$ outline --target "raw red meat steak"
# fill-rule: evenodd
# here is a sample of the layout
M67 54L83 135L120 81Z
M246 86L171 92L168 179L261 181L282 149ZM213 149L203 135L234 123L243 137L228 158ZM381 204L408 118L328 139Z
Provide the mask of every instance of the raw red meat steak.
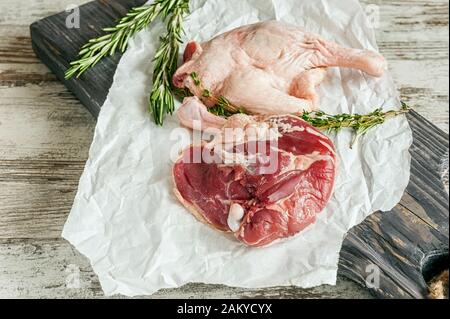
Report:
M259 141L258 144L267 143L265 153L272 161L276 158L276 165L269 170L267 161L255 161L250 164L235 162L225 162L223 155L213 154L214 162L202 160L193 164L194 151L204 152L207 146L192 146L185 151L175 165L173 171L176 195L186 208L200 220L220 231L233 233L237 239L250 246L265 246L279 239L290 237L300 232L316 221L316 215L324 209L332 194L336 168L336 159L333 145L329 138L296 116L275 116L264 118L258 118L241 115L237 115L224 122L224 126L243 126L242 128L257 124L277 130L278 134L278 144L276 148L272 147L269 141ZM245 141L241 145L230 148L224 147L226 151L248 156L255 155L255 150L250 151L248 145L249 141Z

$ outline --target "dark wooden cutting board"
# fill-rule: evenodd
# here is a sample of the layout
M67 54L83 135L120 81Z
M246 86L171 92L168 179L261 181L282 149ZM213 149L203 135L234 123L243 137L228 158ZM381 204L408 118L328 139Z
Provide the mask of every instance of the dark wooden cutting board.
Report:
M371 275L379 269L380 279L378 288L368 287L375 296L382 298L426 298L428 294L426 281L448 267L449 219L449 200L442 181L442 162L448 154L449 136L415 112L407 115L414 133L414 143L411 149L412 158L412 175L410 183L402 200L391 212L375 213L363 223L350 231L343 245L340 261L340 274L366 287ZM112 83L115 70L120 59L120 54L103 60L93 69L78 79L64 80L64 73L70 61L75 59L79 48L88 40L101 34L103 27L111 26L132 7L144 4L146 0L114 0L104 1L98 0L80 7L81 24L79 29L67 29L66 18L69 13L64 12L41 20L31 25L31 33L34 49L37 55L80 100L96 118Z

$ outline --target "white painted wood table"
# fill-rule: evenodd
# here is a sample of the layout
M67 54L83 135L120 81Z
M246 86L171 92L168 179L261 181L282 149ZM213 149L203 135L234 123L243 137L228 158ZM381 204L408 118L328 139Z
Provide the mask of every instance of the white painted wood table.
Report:
M87 0L20 0L16 1L0 0L0 256L0 298L99 298L103 296L97 277L92 271L88 261L59 236L71 207L93 135L95 121L88 112L33 54L29 33L29 25L36 20L65 9L70 4L82 4ZM365 5L374 4L381 8L381 24L377 34L381 50L390 62L390 69L393 74L403 99L444 131L448 132L449 111L448 102L449 67L448 52L448 0L364 0ZM370 298L369 294L363 289L341 278L336 288L326 286L308 290L293 288L279 288L251 290L201 285L189 285L180 289L162 291L153 297L160 298L237 298L260 297L293 298ZM80 270L81 284L79 288L68 288L66 284L67 277L74 268Z

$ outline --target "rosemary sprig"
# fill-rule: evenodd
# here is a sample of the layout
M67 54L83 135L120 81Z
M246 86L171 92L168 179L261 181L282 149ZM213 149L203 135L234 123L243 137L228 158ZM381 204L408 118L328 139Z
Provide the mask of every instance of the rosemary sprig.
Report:
M76 75L78 77L90 68L96 65L100 60L106 56L114 55L118 49L123 53L126 49L130 38L153 22L157 16L161 14L166 15L172 10L169 2L165 0L157 0L150 5L143 6L134 8L129 11L126 16L122 18L116 26L102 29L108 33L100 37L89 40L81 49L78 55L78 59L70 63L71 67L65 72L65 78L68 79Z
M116 26L102 29L106 34L100 37L89 40L81 49L78 54L78 59L70 63L71 67L65 72L65 78L68 79L76 75L78 77L86 71L97 64L103 57L114 55L119 49L122 53L126 50L130 38L153 22L160 15L164 20L179 7L181 2L183 7L189 4L187 0L156 0L151 4L133 8L127 13L125 17L121 18Z
M177 64L179 48L181 41L181 37L183 33L183 28L182 26L184 15L189 12L189 0L166 0L171 6L170 15L163 15L163 19L167 22L167 34L160 38L161 44L154 58L153 87L150 96L149 103L150 109L156 124L161 125L163 124L165 114L168 113L172 114L175 108L174 99L172 94L175 90L172 84L172 78L177 68Z
M156 123L162 125L165 113L172 113L174 110L174 100L171 92L176 90L172 87L171 80L172 76L176 70L179 47L183 31L182 26L183 18L189 11L189 0L155 0L152 4L134 8L129 11L126 16L122 18L116 26L102 29L108 34L91 40L81 48L78 56L78 60L71 62L71 66L65 73L65 78L68 79L74 76L78 77L90 68L94 66L104 57L114 55L119 49L122 53L126 50L130 38L153 22L159 15L166 24L167 28L167 33L161 39L161 44L154 58L154 65L153 88L150 95L150 108Z

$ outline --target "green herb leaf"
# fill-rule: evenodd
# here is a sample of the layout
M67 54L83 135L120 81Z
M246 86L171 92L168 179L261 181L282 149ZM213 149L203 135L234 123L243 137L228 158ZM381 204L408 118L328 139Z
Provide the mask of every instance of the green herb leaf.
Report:
M156 53L154 59L153 86L150 96L149 103L150 112L152 113L155 123L159 125L163 125L165 115L174 113L175 107L174 98L172 94L175 89L172 84L172 78L177 68L178 53L182 35L184 31L182 26L183 18L189 11L189 0L165 0L169 4L162 11L163 18L166 23L167 29L167 33L160 38L161 43L159 48ZM178 90L177 93L183 92Z
M338 131L345 128L351 128L356 134L351 146L355 144L359 137L365 134L373 128L382 124L387 120L394 117L408 113L411 109L406 104L402 102L402 106L400 110L394 110L383 112L382 108L377 109L371 113L364 115L357 114L353 115L347 114L330 115L323 112L306 112L302 114L301 118L315 127L321 130L330 132L334 131Z
M78 59L70 63L71 67L65 72L65 78L68 79L74 76L78 77L106 56L115 54L118 48L124 53L130 38L153 22L158 15L167 9L167 0L157 0L150 5L134 8L124 17L123 17L115 27L104 28L103 31L109 33L91 40L82 47L78 55Z

